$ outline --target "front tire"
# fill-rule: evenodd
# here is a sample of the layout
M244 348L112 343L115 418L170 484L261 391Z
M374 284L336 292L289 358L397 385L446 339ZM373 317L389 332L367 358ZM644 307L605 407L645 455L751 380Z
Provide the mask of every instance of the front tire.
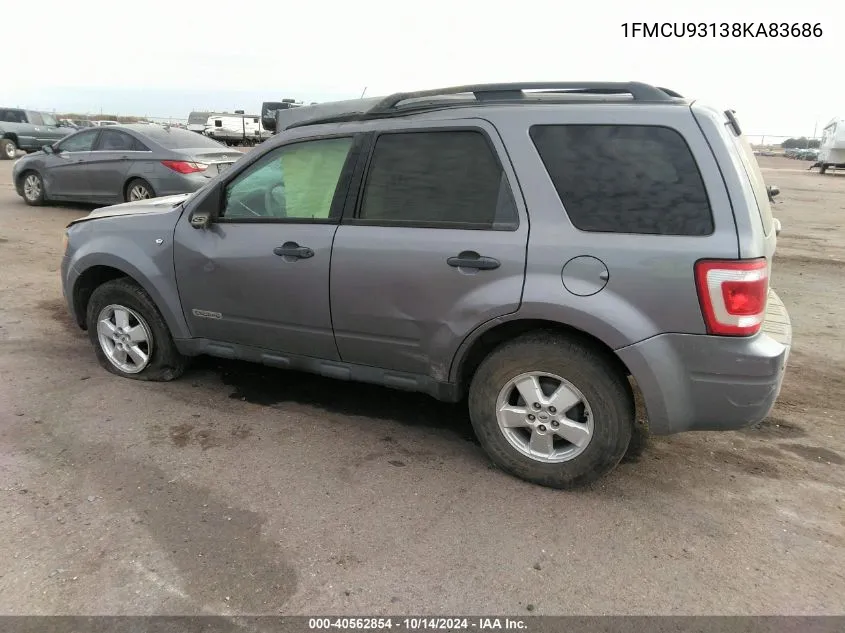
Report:
M4 138L6 139L0 139L0 159L7 160L15 160L17 153L17 147L15 143L12 139Z
M45 200L44 185L42 177L37 172L29 171L22 176L23 184L23 199L26 204L32 206L40 206L44 204Z
M155 198L156 194L152 186L144 179L137 178L130 181L126 187L125 192L125 198L126 202L131 202Z
M626 376L602 351L553 332L537 332L521 336L498 347L482 362L472 379L469 392L469 412L474 429L483 448L498 467L522 479L551 488L569 489L587 485L613 469L623 457L631 439L635 417L634 401Z
M180 376L187 366L187 359L178 352L166 323L149 295L133 281L125 278L106 282L93 291L88 304L86 314L87 330L99 362L107 370L119 376L138 380L157 381L170 381Z

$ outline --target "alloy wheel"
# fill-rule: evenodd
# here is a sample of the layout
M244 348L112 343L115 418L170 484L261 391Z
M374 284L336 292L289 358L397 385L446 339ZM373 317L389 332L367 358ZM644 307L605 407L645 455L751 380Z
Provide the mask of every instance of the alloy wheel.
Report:
M34 174L28 174L24 181L24 195L28 201L34 202L38 200L41 194L42 187L40 178Z
M499 427L507 441L520 453L534 460L545 463L558 463L568 461L580 455L588 446L593 436L594 424L592 410L585 396L571 383L560 376L540 371L522 373L510 380L500 391L496 405L496 414Z
M124 373L133 374L141 372L149 363L153 349L153 340L150 328L144 319L135 311L127 307L119 305L108 305L100 311L97 321L97 333L100 346L105 355L114 366Z

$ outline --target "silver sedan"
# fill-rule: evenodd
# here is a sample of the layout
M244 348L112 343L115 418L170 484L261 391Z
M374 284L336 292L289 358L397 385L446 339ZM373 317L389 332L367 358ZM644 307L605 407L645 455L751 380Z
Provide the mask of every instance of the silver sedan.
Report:
M147 124L132 124L80 130L58 142L20 159L14 164L13 177L17 192L27 204L37 206L49 201L71 201L98 204L113 204L196 191L236 161L242 154L200 134L178 128Z

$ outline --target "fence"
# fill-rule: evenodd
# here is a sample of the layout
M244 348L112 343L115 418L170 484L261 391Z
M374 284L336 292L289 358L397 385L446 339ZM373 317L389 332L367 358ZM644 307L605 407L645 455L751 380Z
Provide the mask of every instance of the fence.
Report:
M820 137L800 135L795 135L745 134L751 144L756 147L761 148L777 149L781 148L781 144L788 139L795 139L801 141L800 148L808 148L811 141L821 141Z

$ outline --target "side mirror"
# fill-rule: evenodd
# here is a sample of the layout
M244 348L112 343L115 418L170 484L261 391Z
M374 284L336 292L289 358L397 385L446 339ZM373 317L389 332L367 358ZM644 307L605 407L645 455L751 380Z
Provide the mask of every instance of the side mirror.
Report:
M221 206L221 187L217 184L197 205L191 212L189 218L189 223L193 229L206 229L211 225L219 214Z
M775 232L777 237L780 234L782 227L781 223L778 218L774 218L773 221Z
M55 148L51 145L45 145L41 148L46 154L51 154L55 153Z

